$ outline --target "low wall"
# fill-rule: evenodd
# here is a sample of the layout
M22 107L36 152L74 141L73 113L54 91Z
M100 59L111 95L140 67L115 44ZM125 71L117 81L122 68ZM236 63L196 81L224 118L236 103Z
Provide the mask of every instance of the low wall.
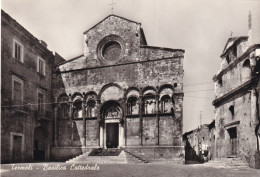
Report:
M148 147L141 146L137 147L125 147L125 149L135 155L140 157L149 162L167 160L173 160L179 163L183 164L184 162L184 146L152 146Z

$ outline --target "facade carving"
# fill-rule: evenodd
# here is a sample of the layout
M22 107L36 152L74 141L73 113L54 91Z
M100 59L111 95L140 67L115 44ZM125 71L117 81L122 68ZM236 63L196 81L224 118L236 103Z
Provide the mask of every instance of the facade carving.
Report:
M55 135L56 147L52 149L52 154L55 159L65 159L74 156L81 151L87 151L93 148L126 148L133 152L136 151L144 152L147 159L152 160L163 158L176 158L182 164L183 151L182 138L183 114L182 110L183 94L183 64L184 50L155 47L148 46L142 29L140 24L124 18L114 15L110 15L93 27L84 33L85 44L84 54L71 60L69 60L57 66L57 70L54 77L59 79L55 81L61 84L55 83L54 96L57 100L57 113L55 129ZM66 95L66 107L70 107L70 115L68 119L64 118L64 107L58 106L65 103L59 101L60 97ZM62 155L64 151L68 152L64 157ZM166 153L158 154L159 150ZM57 92L55 90L63 90Z

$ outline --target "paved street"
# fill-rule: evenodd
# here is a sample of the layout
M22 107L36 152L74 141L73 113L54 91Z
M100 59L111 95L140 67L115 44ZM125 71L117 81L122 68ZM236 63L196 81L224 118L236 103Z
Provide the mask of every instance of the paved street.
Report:
M240 169L232 168L220 168L206 167L202 164L184 165L158 164L100 164L96 165L90 164L78 164L54 163L34 163L30 164L28 163L24 164L5 164L1 165L1 177L24 176L28 177L31 176L58 177L71 176L84 176L97 177L101 176L110 177L137 177L142 176L157 177L161 176L165 177L169 176L170 177L176 176L185 177L217 177L221 176L226 177L260 177L260 170L245 168L238 168Z

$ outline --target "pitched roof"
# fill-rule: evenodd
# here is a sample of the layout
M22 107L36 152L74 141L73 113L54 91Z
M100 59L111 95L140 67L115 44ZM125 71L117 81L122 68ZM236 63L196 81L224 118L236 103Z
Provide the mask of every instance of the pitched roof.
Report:
M237 37L229 38L220 57L224 57L222 56L226 55L227 51L233 46L238 44L240 42L248 39L248 36L239 36L241 37Z
M125 18L123 17L112 14L108 16L99 22L95 25L93 26L82 34L85 34L89 31L94 28L101 23L107 19L112 16L120 18L133 23L140 24L142 24Z

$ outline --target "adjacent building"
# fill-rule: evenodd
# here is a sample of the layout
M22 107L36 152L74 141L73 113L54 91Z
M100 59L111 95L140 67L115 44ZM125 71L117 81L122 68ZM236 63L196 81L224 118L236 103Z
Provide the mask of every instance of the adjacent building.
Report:
M142 154L149 162L158 159L176 159L183 163L184 148L182 144L183 110L183 66L184 50L149 46L146 40L145 35L140 23L114 15L110 15L84 33L84 50L81 55L58 65L53 76L53 94L57 103L55 106L54 133L54 143L55 147L52 148L52 155L53 159L68 159L94 148L124 148L133 153Z
M187 162L190 161L197 161L202 162L213 159L214 158L215 150L215 120L214 120L209 124L204 124L196 129L192 130L183 134L183 139L185 147L185 159Z
M52 106L52 86L51 82L52 78L52 67L60 62L65 61L56 53L54 54L47 49L47 44L43 41L39 40L35 37L17 22L2 10L1 13L1 84L1 163L16 162L20 162L36 160L50 160L50 151L52 144L53 111Z
M260 133L259 128L259 98L260 82L259 78L260 64L260 44L252 44L252 35L251 25L249 25L249 35L229 38L220 57L221 57L221 69L217 75L215 75L213 79L215 84L215 100L212 102L215 107L216 142L215 158L224 157L230 157L235 156L243 158L251 167L255 167L259 159L256 159L257 155L259 152L259 137Z

